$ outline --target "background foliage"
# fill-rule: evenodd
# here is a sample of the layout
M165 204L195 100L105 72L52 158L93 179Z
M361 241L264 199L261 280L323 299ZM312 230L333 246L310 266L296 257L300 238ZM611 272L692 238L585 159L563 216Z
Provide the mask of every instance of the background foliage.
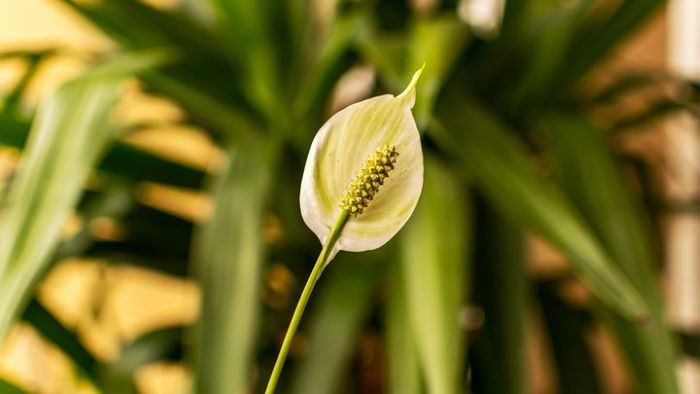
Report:
M61 1L119 43L114 55L96 56L89 72L66 84L29 116L19 103L37 68L61 48L1 54L29 61L24 76L12 91L4 93L0 115L0 143L23 150L21 166L4 194L0 246L0 337L15 319L24 319L71 358L79 372L102 392L134 393L133 372L140 366L158 359L185 360L193 372L195 393L240 393L262 390L294 305L275 308L263 301L263 274L273 263L282 262L302 282L321 246L302 222L297 205L302 168L311 138L329 115L335 86L345 73L357 64L372 66L378 74L370 94L397 93L417 67L426 62L414 112L424 136L426 178L422 199L411 221L398 237L380 251L353 255L341 254L328 269L302 326L307 346L292 355L279 391L299 393L365 392L412 393L519 393L527 391L526 318L535 309L544 320L561 392L603 392L584 332L601 323L615 335L637 393L678 393L674 368L680 349L677 335L668 329L655 276L659 267L658 234L645 190L635 190L630 179L644 180L644 170L630 166L614 151L613 137L668 111L689 110L693 89L683 81L665 81L686 89L680 98L665 98L613 125L594 121L591 115L598 107L645 87L659 85L658 75L619 76L598 92L584 92L577 83L663 2L654 0L598 1L507 1L496 31L476 30L458 16L456 2L443 1L428 9L413 8L405 1L339 1L321 18L314 11L318 4L301 0L240 1L188 0L175 10L159 10L137 0ZM154 331L126 347L117 361L103 362L86 351L75 333L63 327L34 297L36 285L56 261L73 256L116 258L200 281L203 297L197 326ZM110 113L126 77L136 77L147 92L175 101L186 113L183 123L203 129L225 153L210 172L193 169L123 143L120 137L141 125L113 123ZM568 258L575 274L596 296L584 307L567 302L556 289L572 280L570 273L544 280L527 275L525 239L531 233L546 240ZM146 207L135 198L135 188L144 181L205 191L215 205L209 220L196 224ZM92 238L86 227L94 217L112 217L129 230L127 237L110 243ZM74 209L84 218L85 229L59 243L62 223ZM367 361L379 374L362 373L362 354L367 338L376 338L381 359ZM273 242L263 236L271 217L284 234ZM0 392L22 391L2 382ZM100 182L87 182L91 168ZM635 170L632 177L623 176L622 168Z

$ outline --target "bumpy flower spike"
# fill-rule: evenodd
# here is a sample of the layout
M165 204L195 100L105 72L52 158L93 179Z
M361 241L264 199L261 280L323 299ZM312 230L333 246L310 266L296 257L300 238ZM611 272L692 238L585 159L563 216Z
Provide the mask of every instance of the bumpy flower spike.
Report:
M398 157L398 153L395 146L391 146L384 144L376 150L366 162L362 169L356 174L347 190L340 207L351 215L356 217L362 214L386 180L393 169Z

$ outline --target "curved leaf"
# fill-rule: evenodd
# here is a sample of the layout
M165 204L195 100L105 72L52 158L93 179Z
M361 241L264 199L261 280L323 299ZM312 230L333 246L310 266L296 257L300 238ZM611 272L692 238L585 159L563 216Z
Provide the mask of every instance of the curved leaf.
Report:
M68 215L77 201L84 182L89 172L114 136L114 131L109 122L110 112L119 95L121 85L125 78L163 62L163 54L158 51L117 57L85 73L80 77L65 84L43 105L35 121L19 167L18 174L9 191L2 218L0 244L0 339L20 310L29 300L33 285L50 262L51 255L58 243L61 229Z
M577 116L557 115L545 118L540 125L547 133L551 141L553 163L570 198L584 214L621 271L630 279L632 284L650 307L654 329L640 326L616 317L609 312L602 312L603 318L610 324L625 352L635 378L636 393L678 393L675 375L675 348L664 317L663 302L653 274L653 268L656 264L648 229L638 210L638 206L631 196L603 139L603 134L588 122Z
M537 232L566 254L579 275L599 298L622 314L629 318L638 320L646 318L649 312L647 306L637 290L632 286L629 280L614 264L590 229L558 190L538 176L524 149L512 135L505 126L472 103L456 100L451 112L446 104L440 118L449 133L437 125L431 130L444 150L453 155L475 179L479 187L491 202L504 214L522 226Z

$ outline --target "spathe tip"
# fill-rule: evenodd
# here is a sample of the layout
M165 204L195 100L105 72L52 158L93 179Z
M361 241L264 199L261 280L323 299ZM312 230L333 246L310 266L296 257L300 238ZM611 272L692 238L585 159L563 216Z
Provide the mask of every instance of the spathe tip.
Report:
M410 82L403 92L397 96L397 99L402 99L407 96L414 90L419 79L426 65L425 61L420 68L415 72Z

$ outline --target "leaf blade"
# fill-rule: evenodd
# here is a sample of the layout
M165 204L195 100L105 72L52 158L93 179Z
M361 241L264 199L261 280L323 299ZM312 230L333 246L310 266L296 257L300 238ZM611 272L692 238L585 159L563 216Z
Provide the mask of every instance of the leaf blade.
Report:
M632 283L651 308L654 331L617 318L609 311L600 311L601 317L611 326L623 348L635 376L636 390L642 393L674 393L678 391L674 368L675 362L675 349L665 318L663 303L653 275L655 255L651 249L651 238L646 224L639 213L638 204L630 195L600 132L589 122L575 115L557 114L546 117L540 124L551 140L553 162L567 193L585 215L620 269L630 278Z
M255 139L247 139L232 146L229 162L215 185L215 209L211 220L201 231L196 242L198 250L194 261L204 292L202 302L201 322L196 331L195 379L196 391L212 393L242 393L249 389L260 304L259 293L265 249L262 239L263 219L277 158L277 145L275 141L260 137Z
M406 285L407 304L411 328L428 391L436 394L461 392L464 342L457 319L466 293L466 268L468 244L468 213L465 202L466 198L449 172L428 156L426 162L426 172L424 188L419 204L411 219L402 232L401 241L401 257L402 275Z
M80 77L63 85L44 105L32 127L27 147L20 163L17 177L8 193L7 208L3 213L2 230L4 235L0 240L0 337L4 337L5 332L20 310L29 300L33 285L50 262L50 258L58 243L60 231L68 214L77 202L84 180L113 137L109 121L109 114L118 97L120 87L124 79L134 73L150 68L163 62L162 52L145 52L140 54L128 54L117 57L85 73Z
M644 301L625 276L613 264L596 238L559 191L538 177L527 157L524 148L508 132L506 127L472 103L461 102L458 116L444 112L441 120L450 133L438 126L432 130L434 136L445 150L453 155L476 180L477 185L498 209L517 223L542 235L567 255L580 276L599 298L625 316L637 320L645 318L649 311Z

